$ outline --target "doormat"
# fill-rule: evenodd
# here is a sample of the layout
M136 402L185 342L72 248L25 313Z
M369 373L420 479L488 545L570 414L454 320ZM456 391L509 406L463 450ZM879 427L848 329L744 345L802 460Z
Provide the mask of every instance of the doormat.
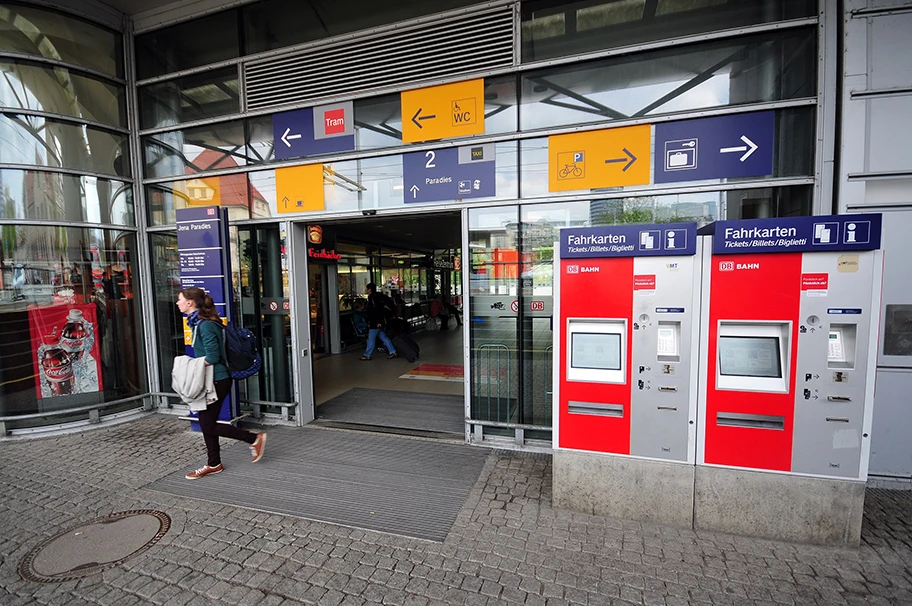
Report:
M313 428L270 428L268 446L262 461L251 465L247 444L225 444L222 449L224 472L196 481L184 480L184 468L148 485L149 489L173 495L233 506L438 542L445 540L478 479L491 450L465 445L384 435ZM388 542L370 537L377 546Z
M464 370L462 365L423 364L400 376L401 379L413 379L461 382L464 380Z

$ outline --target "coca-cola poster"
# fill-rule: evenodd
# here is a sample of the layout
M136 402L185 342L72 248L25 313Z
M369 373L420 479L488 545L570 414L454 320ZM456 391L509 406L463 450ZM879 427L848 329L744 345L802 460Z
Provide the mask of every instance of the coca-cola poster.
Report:
M97 307L93 304L79 305L62 305L42 307L32 306L28 310L33 348L37 395L39 399L68 395L95 392L103 390L97 330Z

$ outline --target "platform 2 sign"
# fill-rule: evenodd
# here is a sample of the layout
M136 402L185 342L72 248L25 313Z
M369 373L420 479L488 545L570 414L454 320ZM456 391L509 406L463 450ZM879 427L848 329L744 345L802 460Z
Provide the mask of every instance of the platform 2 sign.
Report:
M561 259L658 256L686 256L696 254L696 244L697 228L696 223L673 223L669 224L622 225L590 227L576 227L560 229L559 242ZM568 273L578 273L579 266L567 266Z
M855 214L848 215L796 217L748 220L718 221L714 224L713 255L733 254L798 252L858 251L877 250L881 244L882 214Z
M481 134L485 133L484 118L484 79L476 79L467 81L430 87L401 92L402 142L408 143L428 141Z
M774 111L766 111L660 123L655 125L655 183L663 183L743 177L766 176L772 174L772 167L775 115Z
M568 191L623 186L644 185L650 183L651 125L633 126L551 136L548 141L549 157L549 191Z
M494 144L483 144L452 148L448 148L403 154L404 203L420 203L488 197L496 196L496 165Z

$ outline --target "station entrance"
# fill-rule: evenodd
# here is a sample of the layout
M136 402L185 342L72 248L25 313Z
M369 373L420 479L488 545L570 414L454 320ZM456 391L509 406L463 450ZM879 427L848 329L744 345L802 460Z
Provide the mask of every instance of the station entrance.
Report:
M268 409L253 412L279 412L301 424L310 423L375 431L464 439L465 394L461 214L457 212L388 216L287 224L287 232L258 226L239 234L241 281L250 285L241 298L246 322L258 322L264 350L264 371L261 378L248 386L247 401L267 402ZM367 285L372 283L388 302L383 333L390 336L396 355L380 337L369 360L364 360L370 330L366 321ZM418 358L414 358L400 340L404 339L418 345Z

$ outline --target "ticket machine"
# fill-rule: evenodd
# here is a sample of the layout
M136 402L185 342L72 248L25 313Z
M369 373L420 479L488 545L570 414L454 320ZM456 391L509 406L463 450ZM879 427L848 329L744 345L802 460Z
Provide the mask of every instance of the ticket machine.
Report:
M554 382L554 499L560 507L621 517L655 521L689 527L692 519L696 419L698 329L701 267L697 256L702 251L694 223L655 225L629 225L562 229L555 249Z
M699 422L696 481L695 525L702 528L812 542L858 543L869 449L882 270L881 215L842 215L716 222L704 246Z

